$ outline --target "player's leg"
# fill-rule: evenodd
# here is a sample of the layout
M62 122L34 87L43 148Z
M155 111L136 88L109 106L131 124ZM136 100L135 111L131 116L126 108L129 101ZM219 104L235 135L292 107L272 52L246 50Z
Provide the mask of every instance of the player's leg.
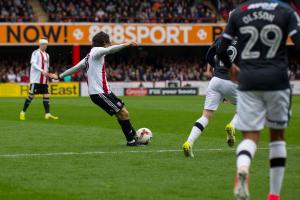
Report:
M135 140L135 137L136 133L129 119L129 113L125 107L123 101L115 96L113 93L107 94L102 93L104 94L96 94L90 95L90 97L93 102L94 103L100 107L111 116L116 115L116 116L124 134L126 138L128 147L129 146L136 146L138 145Z
M225 130L227 134L227 140L226 138L228 146L233 147L235 143L235 125L237 121L237 114L235 114L230 123L225 126Z
M251 163L252 160L255 154L257 148L257 144L259 140L259 131L243 131L243 138L242 142L238 145L236 153L237 153L237 161L236 163L237 171L236 175L235 180L234 192L236 200L248 200L249 198L249 171Z
M287 155L286 144L284 140L284 129L287 127L289 118L290 110L290 97L291 93L289 89L287 90L267 92L265 96L265 101L267 101L267 119L266 124L270 129L270 142L269 146L270 150L269 154L270 166L270 192L269 190L268 200L280 200L280 193L283 181L285 171L285 167Z
M253 158L255 154L257 148L257 144L259 140L259 132L264 128L266 110L264 101L261 96L261 92L248 92L238 91L238 96L237 109L238 117L236 127L237 125L237 129L241 130L243 134L243 139L237 148L236 153L237 157L236 166L236 174L234 192L235 198L238 200L245 200L249 199L249 194L248 181L250 165Z
M24 120L26 119L25 114L25 113L27 109L31 103L34 97L35 85L36 84L30 84L29 94L26 98L24 103L22 111L20 113L20 117L19 115L20 120Z
M58 118L58 117L51 114L50 111L50 101L48 89L48 85L46 84L42 84L40 90L41 90L40 93L43 94L43 104L45 112L45 119L50 120L48 119L52 119L57 120Z
M224 97L228 100L234 105L236 105L237 101L237 85L234 83L230 81L225 80L221 87L222 93ZM233 147L235 142L235 125L237 121L237 115L236 113L230 122L230 123L225 126L225 130L227 134L227 144L231 147Z
M206 110L206 108L203 112L202 116L198 119L196 121L193 127L187 140L191 147L192 146L193 146L196 141L202 133L208 124L210 120L211 120L213 116L214 110Z
M129 113L128 111L124 106L116 115L117 118L123 132L125 136L127 141L127 145L129 145L130 146L135 144L136 142L135 138L136 134L136 132L132 125L130 120L129 117Z
M269 146L270 150L269 154L270 164L270 191L268 196L268 200L280 200L280 193L284 176L285 171L285 167L287 155L286 144L284 140L284 130L282 130L270 129L270 142Z
M218 90L219 81L220 79L214 77L210 82L207 91L205 101L204 110L202 115L199 119L198 118L194 124L187 140L183 145L182 148L185 156L189 157L193 157L194 156L192 150L194 144L199 137L203 132L205 128L208 124L212 117L215 110L217 110L217 109L223 98L223 97Z

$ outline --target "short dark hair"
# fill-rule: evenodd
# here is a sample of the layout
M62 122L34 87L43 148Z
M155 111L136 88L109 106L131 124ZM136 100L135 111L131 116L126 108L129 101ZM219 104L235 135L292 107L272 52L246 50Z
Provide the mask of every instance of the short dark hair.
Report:
M95 47L104 47L106 44L110 44L110 39L108 34L102 31L98 32L92 39L92 46Z

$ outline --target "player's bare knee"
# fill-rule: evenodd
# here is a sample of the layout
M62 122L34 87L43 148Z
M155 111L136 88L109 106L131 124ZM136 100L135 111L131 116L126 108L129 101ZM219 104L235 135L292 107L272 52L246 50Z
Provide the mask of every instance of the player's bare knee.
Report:
M257 145L260 139L260 135L259 131L242 131L243 135L243 139L248 139L253 140Z
M278 141L283 141L284 139L284 129L270 129L270 140L271 142Z
M124 108L118 113L117 114L118 119L125 120L129 119L129 111L128 113L127 109Z
M30 94L29 93L28 98L33 99L34 98L34 94Z
M213 116L214 111L210 110L204 110L202 115L205 117L209 120L211 120L211 119Z

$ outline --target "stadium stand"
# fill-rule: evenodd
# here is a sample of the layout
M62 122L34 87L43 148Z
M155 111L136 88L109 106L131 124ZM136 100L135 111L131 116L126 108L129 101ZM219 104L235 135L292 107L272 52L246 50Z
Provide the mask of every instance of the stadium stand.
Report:
M135 60L132 59L125 62L109 60L106 65L107 77L109 81L153 81L176 80L206 80L202 73L204 72L203 63L199 63L195 60L188 61L181 59L175 59L173 56L168 58L163 58L155 63L151 63L143 61L143 59ZM29 73L30 69L29 58L24 57L19 59L9 58L0 61L0 82L29 82ZM55 60L51 66L51 71L54 71L58 73L63 71L70 66L65 63L60 63ZM78 74L72 78L77 81L81 81L85 80L85 74Z
M49 13L49 21L54 22L83 22L87 21L91 22L115 22L113 23L124 22L131 23L135 22L146 23L172 23L177 22L181 23L194 22L200 23L203 22L216 22L216 17L214 11L211 9L204 3L191 0L185 1L168 1L164 0L160 1L152 1L138 0L134 1L114 0L97 1L85 0L86 1L74 0L61 1L55 0L41 0L42 7Z
M197 61L196 59L184 59L172 57L158 59L155 63L146 62L142 59L128 60L125 62L121 62L121 60L115 61L112 59L108 60L106 67L108 81L154 81L177 80L185 81L186 80L208 80L204 75L205 70L205 63ZM19 59L9 58L0 61L0 82L29 82L29 58L25 57L20 57ZM291 59L289 74L291 80L300 80L300 64L295 60ZM68 63L60 61L54 61L51 67L51 71L58 73L62 72L70 66ZM86 81L85 74L82 73L74 75L71 80L78 81Z
M47 16L49 22L112 22L116 23L120 22L161 23L193 23L216 22L218 13L221 21L227 21L230 11L241 1L231 0L222 1L220 8L220 12L216 12L215 8L214 1L189 0L185 1L173 0L153 0L149 1L143 0L130 1L126 0L98 0L94 1L88 0L68 0L64 1L54 0L0 0L0 22L35 22L39 20L39 13L35 13L33 7L37 7L35 3L39 3L42 10ZM109 81L151 81L174 80L205 80L204 70L203 55L200 61L194 58L195 56L190 59L182 59L174 56L158 58L155 62L147 62L142 57L124 62L109 60L106 67ZM29 61L30 55L18 56L18 58L3 56L0 61L0 82L28 82L29 78ZM57 59L51 62L52 71L61 72L67 67L71 66L71 61L61 60ZM292 60L290 66L290 74L291 80L300 79L300 62ZM300 13L300 0L292 0L292 6ZM84 80L84 75L78 74L72 80ZM56 53L50 53L51 56Z
M117 23L121 22L132 23L206 23L220 21L227 21L229 14L241 0L227 0L221 1L220 11L217 12L213 1L201 0L189 0L185 1L173 0L153 0L149 1L143 0L130 1L118 0L95 0L97 1L85 0L81 1L77 0L68 0L64 1L54 0L0 0L0 22L35 22L48 20L50 22L112 22ZM291 4L300 14L300 4L299 0L291 0ZM38 2L40 5L36 6ZM41 7L42 11L38 8Z
M27 22L36 21L36 17L33 11L32 7L28 2L27 0L0 0L0 7L1 11L0 16L0 22Z

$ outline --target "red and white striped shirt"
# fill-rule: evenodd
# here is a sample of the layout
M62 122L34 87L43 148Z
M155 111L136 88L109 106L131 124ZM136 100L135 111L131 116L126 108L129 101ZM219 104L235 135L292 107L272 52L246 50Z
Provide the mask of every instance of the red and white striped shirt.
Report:
M106 55L114 53L126 47L125 43L120 45L114 45L107 48L101 47L93 47L88 55L78 63L78 64L59 75L60 77L61 78L71 74L79 70L80 69L85 69L87 73L88 83L88 91L90 95L94 94L107 93L111 93L111 90L109 89L105 68L105 57Z
M49 70L49 55L48 53L44 51L44 52L39 49L33 51L30 63L31 63L30 78L30 83L48 84L48 77L44 76L42 72L48 72Z

